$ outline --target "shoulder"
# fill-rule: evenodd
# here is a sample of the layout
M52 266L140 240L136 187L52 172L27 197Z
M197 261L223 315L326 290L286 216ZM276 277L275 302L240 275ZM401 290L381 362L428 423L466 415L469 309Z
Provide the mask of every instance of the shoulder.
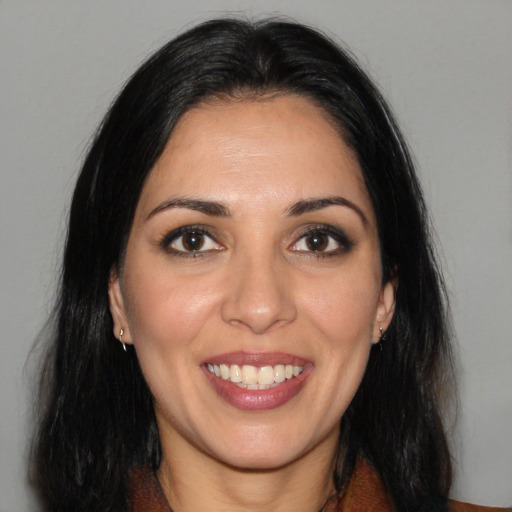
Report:
M377 470L364 458L360 458L357 462L351 479L344 488L338 498L337 506L326 510L335 510L338 512L388 512L392 511L394 507ZM488 507L470 504L452 500L448 500L448 512L512 512L512 508L502 508Z
M450 500L449 505L449 512L512 512L512 508L504 508L488 507L476 505Z
M169 506L156 476L152 471L147 468L134 468L130 474L128 490L128 510L131 512L172 512Z

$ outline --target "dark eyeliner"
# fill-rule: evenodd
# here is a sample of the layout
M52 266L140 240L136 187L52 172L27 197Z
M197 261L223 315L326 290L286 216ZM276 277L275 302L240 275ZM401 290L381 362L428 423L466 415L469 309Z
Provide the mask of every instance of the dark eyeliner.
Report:
M203 227L198 225L188 225L184 226L181 226L169 232L162 237L158 245L168 254L179 257L192 258L203 257L205 253L198 251L181 251L171 248L171 244L180 237L188 233L196 233L210 238L215 240L211 233Z
M339 245L338 249L334 251L324 251L310 252L311 256L319 258L335 257L349 252L356 243L348 237L344 230L335 227L331 225L320 224L312 226L307 229L300 235L299 239L303 239L308 236L316 233L320 233L332 237Z

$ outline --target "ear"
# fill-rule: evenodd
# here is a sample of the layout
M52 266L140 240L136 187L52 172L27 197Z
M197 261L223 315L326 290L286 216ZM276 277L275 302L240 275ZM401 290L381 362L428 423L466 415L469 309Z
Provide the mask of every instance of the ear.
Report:
M122 342L126 344L132 344L132 338L127 319L120 277L118 276L117 271L112 271L110 280L108 293L109 297L109 306L113 321L113 333L116 338L120 340L120 332L123 331Z
M379 343L384 332L385 333L389 326L393 317L395 310L395 300L397 285L397 281L394 277L382 286L376 312L375 321L373 327L372 343Z

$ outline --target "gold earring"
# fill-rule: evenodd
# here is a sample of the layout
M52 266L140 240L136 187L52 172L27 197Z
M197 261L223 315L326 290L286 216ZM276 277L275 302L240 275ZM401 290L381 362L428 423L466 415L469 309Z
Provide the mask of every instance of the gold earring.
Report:
M120 331L119 338L120 343L123 345L123 348L126 353L127 351L126 345L122 342L122 337L124 333L124 331L121 327Z
M385 339L385 332L382 326L379 326L379 330L380 334L379 339L379 349L381 353L383 350L383 342Z

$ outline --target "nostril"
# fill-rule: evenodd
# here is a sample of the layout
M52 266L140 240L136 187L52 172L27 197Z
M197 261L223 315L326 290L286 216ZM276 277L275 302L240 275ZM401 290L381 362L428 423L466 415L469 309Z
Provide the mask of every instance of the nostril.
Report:
M272 271L264 272L244 272L237 279L233 281L224 299L222 306L222 314L223 320L233 326L249 329L255 333L260 334L285 323L292 321L296 315L296 310L291 289L284 281L283 277L277 278Z

